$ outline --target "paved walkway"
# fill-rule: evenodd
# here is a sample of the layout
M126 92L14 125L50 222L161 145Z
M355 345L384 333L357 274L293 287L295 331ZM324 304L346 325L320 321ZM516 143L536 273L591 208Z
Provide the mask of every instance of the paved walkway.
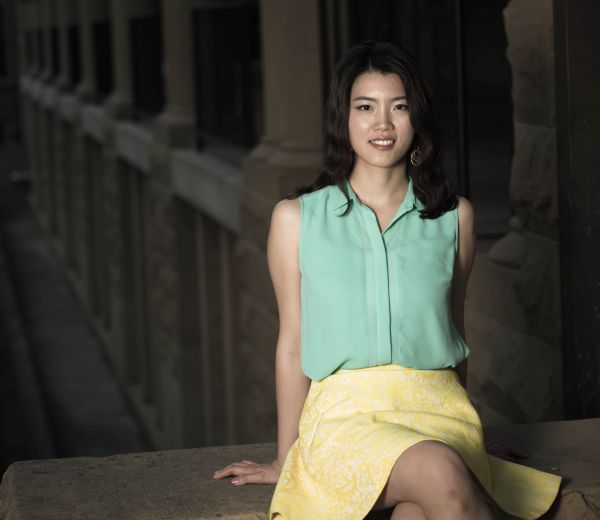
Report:
M25 169L22 150L18 145L5 146L0 149L0 461L0 474L15 460L79 456L98 456L150 450L151 446L115 378L101 345L88 325L84 314L29 205L27 184L10 182L10 171Z

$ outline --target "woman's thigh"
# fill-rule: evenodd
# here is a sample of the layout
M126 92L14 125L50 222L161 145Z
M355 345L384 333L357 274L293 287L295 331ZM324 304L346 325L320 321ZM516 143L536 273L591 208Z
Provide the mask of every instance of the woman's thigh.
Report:
M428 500L434 495L431 491L436 490L435 496L441 496L445 493L452 493L452 482L460 477L464 478L466 465L459 454L451 447L440 441L430 440L425 440L417 443L404 451L399 457L393 467L387 482L372 509L376 511L392 507L401 502L406 501L421 504Z

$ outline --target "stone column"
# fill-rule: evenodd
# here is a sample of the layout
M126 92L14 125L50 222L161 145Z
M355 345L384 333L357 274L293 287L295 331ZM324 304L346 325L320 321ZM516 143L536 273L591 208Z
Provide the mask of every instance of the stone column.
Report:
M88 172L87 143L90 137L81 123L74 126L72 135L73 139L71 165L73 174L72 179L73 200L72 211L75 220L74 225L74 233L76 240L74 268L78 284L78 291L82 300L86 302L90 301L91 286L89 282L91 278L89 254L90 248L90 240L89 231L91 223L88 205L88 194L91 188L90 179ZM81 63L81 78L74 90L75 96L81 110L88 103L94 100L95 92L93 41L93 23L100 19L108 18L108 3L104 0L76 0L78 21L80 29Z
M514 153L510 178L511 231L491 247L487 255L478 255L470 284L467 315L470 336L476 348L469 369L473 392L480 392L493 420L527 422L562 418L559 287L558 211L556 160L552 0L512 0L503 11L508 42L507 56L512 68L514 119Z
M32 54L33 62L28 70L30 78L28 82L29 89L23 93L23 99L29 123L28 128L27 142L30 167L33 177L32 181L31 200L32 207L39 212L43 206L43 184L40 172L40 153L38 137L39 133L39 111L36 103L31 96L31 87L39 76L41 71L41 53L39 47L38 32L41 28L41 11L40 0L31 0L28 4L28 8L30 16L30 29L32 32Z
M512 0L504 11L509 46L507 52L513 73L513 88L515 147L511 176L510 194L512 208L525 230L555 241L558 237L558 196L556 172L556 138L554 76L552 0L520 1Z
M159 368L160 415L165 427L161 445L173 447L186 445L186 402L200 397L185 392L185 367L194 363L188 351L180 347L180 341L173 343L173 338L179 338L178 321L178 278L181 274L177 262L177 237L182 234L181 221L177 219L177 203L173 193L169 174L171 153L174 148L184 148L194 146L195 121L190 0L162 0L161 8L163 39L163 74L166 102L165 107L155 120L152 129L154 139L152 153L153 174L148 183L150 198L152 235L149 246L154 253L152 274L154 281L150 290L153 331L154 352L161 360Z
M261 0L263 78L265 106L265 130L260 142L250 155L250 162L267 160L272 167L282 166L286 169L301 166L311 178L311 167L318 167L321 159L322 132L320 56L318 18L318 8L312 0L306 6L301 2L296 1L284 6L273 0ZM274 186L270 196L276 196L303 181L292 174L291 178L284 182L284 186ZM305 105L298 109L298 98L303 98ZM285 179L285 172L277 172L282 174ZM302 47L296 44L302 42Z
M151 0L111 0L112 49L114 69L114 89L105 106L110 115L116 119L129 118L132 113L132 84L131 53L129 35L129 19L136 14L154 11Z
M241 283L241 344L237 353L236 401L239 405L236 443L275 439L276 434L275 375L274 356L277 338L277 309L266 260L266 242L273 206L286 192L316 177L321 162L322 112L318 9L318 1L291 0L284 5L276 0L262 0L261 5L262 55L266 129L260 143L245 162L241 234L236 253L236 263Z
M81 60L81 78L79 83L75 88L75 92L78 99L82 102L84 102L92 98L94 90L93 71L92 34L90 7L92 3L90 0L79 0L78 4L79 12Z
M25 60L21 61L21 71L29 75L33 73L35 66L36 59L35 38L32 34L34 34L36 21L35 18L35 3L31 0L30 1L21 3L21 30L24 31L22 42L23 44L23 48L25 51L27 45L31 45L31 61ZM23 55L26 54L24 50Z
M20 76L28 74L32 68L29 59L29 55L27 51L27 47L31 39L29 35L33 28L32 9L32 2L19 2L16 7L17 21L18 28L17 31L18 36L17 36L19 59L19 67L18 76Z
M89 101L93 98L95 90L94 79L94 60L92 44L93 35L92 30L92 23L103 16L108 17L107 3L102 0L78 0L78 15L80 27L81 63L81 79L75 90L76 95L81 102L85 102Z
M129 32L129 17L132 0L111 0L110 6L111 12L112 52L114 76L113 93L107 101L105 105L110 114L117 118L129 117L132 110L131 85L130 49L128 36Z
M19 59L18 58L19 68L18 77L28 71L30 64L28 60L29 57L27 53L28 35L31 29L31 17L30 19L31 6L31 2L20 2L14 7L17 14L17 33L16 40L18 43L17 48Z
M162 0L162 9L163 37L165 58L163 69L167 104L165 109L157 119L155 126L155 135L161 141L176 147L192 146L194 139L194 89L192 69L192 45L189 0Z
M74 158L76 145L75 132L74 128L76 124L74 120L63 119L60 114L62 107L61 93L66 95L72 86L72 80L69 56L69 28L76 16L77 7L74 0L56 0L56 12L60 68L58 76L54 80L54 84L59 94L57 107L57 116L54 122L54 151L55 164L54 171L56 191L58 244L64 259L68 262L67 258L70 245L73 216L72 209L75 197L73 193L75 164ZM69 94L68 99L73 100Z
M44 57L45 63L40 76L42 80L49 81L52 77L53 73L52 68L52 43L51 30L54 19L54 13L52 8L53 0L39 0L40 4L40 27L43 32L43 37Z
M150 158L150 167L144 173L135 165L125 159L117 147L116 132L123 130L118 126L130 119L133 113L131 50L130 39L130 19L156 12L156 4L150 0L112 0L110 4L110 15L112 42L113 80L113 91L104 105L107 138L103 153L102 172L98 172L103 192L104 230L105 248L111 253L108 257L108 294L110 317L110 326L105 332L111 356L117 372L124 383L130 383L126 352L131 347L128 343L126 320L131 319L129 309L130 298L127 293L123 259L123 246L127 235L122 225L123 213L126 208L123 203L125 175L139 177L140 195L145 220L154 207L153 193L149 185L155 178L154 158ZM148 428L155 435L160 409L160 389L153 373L151 383L144 386L142 391L136 399L138 406L142 405L150 415L145 416L146 421L153 421ZM157 341L153 334L157 326L155 316L150 315L152 333L148 337L149 345L142 345L154 354ZM155 249L145 245L145 240L140 240L146 249L140 253L148 257L149 273L153 268ZM152 279L148 285L148 292L144 296L150 303L155 290ZM135 171L123 166L124 161L135 167ZM153 146L149 149L149 156L157 153ZM146 128L138 128L139 133L146 135ZM160 224L169 226L164 219ZM144 228L151 225L146 221ZM149 303L150 314L153 308Z
M515 224L512 234L520 235L522 247L510 246L511 238L499 243L490 256L499 263L506 262L506 254L513 264L520 263L521 275L516 285L518 296L535 336L557 348L560 331L558 259L558 197L556 159L556 130L552 0L512 0L504 12L509 45L507 53L513 73L514 132L515 143L510 185L510 196ZM527 253L522 257L523 247Z
M69 72L68 35L68 19L72 17L72 13L69 13L69 0L56 0L56 18L57 22L60 69L59 75L56 79L55 84L59 90L64 90L70 86Z
M55 194L55 188L53 172L54 161L52 155L54 151L53 142L54 133L53 124L53 114L46 108L45 100L54 93L51 84L53 78L52 55L52 27L54 20L54 0L40 0L40 25L42 45L42 50L44 54L44 63L39 73L36 88L39 95L35 108L37 124L37 131L36 148L39 154L37 177L38 183L38 191L35 196L39 202L39 217L44 226L49 230L55 231L55 225L54 213L56 206L54 198Z
M32 23L34 27L33 48L34 46L34 75L40 75L42 68L42 52L40 48L39 32L42 28L41 4L40 0L32 0Z
M46 48L45 38L46 38L44 31L46 26L44 22L44 13L43 2L47 0L34 0L34 13L35 37L34 45L36 58L36 62L35 75L40 78L42 77L46 69L48 58L48 51ZM40 46L44 46L43 50Z

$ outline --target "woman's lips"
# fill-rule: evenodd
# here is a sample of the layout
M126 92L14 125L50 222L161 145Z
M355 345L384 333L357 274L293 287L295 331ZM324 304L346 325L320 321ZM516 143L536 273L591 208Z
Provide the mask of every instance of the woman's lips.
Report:
M369 143L376 149L380 151L384 151L391 150L395 144L395 140L389 139L379 139L375 140L370 140Z

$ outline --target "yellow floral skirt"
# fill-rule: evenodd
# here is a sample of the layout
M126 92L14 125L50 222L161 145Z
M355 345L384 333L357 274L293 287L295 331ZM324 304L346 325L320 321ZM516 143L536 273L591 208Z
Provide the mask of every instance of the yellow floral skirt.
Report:
M352 370L341 369L321 381L312 381L300 418L299 436L288 452L270 505L269 520L288 520L356 520L365 518L381 493L397 459L406 449L418 442L429 439L441 441L455 449L462 457L487 494L486 499L492 505L518 518L536 519L549 509L557 496L562 477L486 454L481 421L454 369L426 370L414 369L392 364Z

